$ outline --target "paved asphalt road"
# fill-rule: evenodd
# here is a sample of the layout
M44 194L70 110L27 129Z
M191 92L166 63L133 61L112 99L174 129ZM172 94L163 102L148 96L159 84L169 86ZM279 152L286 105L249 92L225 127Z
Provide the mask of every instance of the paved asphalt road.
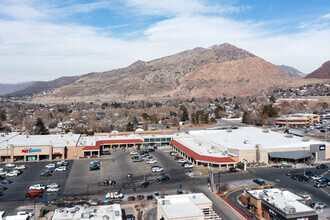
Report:
M133 163L129 151L115 151L112 155L100 160L101 166L101 170L97 171L89 171L89 166L91 159L86 159L69 161L68 171L54 173L52 177L46 178L39 176L48 162L29 162L25 163L28 167L23 174L17 177L7 177L15 181L8 188L0 199L0 204L1 210L5 210L9 214L15 214L17 206L32 204L36 201L39 202L45 202L51 199L66 197L83 196L94 197L102 200L107 192L112 192L120 190L124 194L126 198L131 195L140 195L138 194L151 195L155 191L175 194L180 185L183 190L189 190L193 192L204 192L213 202L213 209L224 219L233 219L231 213L220 204L218 198L210 193L207 187L207 177L197 177L191 178L185 175L186 169L182 168L169 154L169 149L167 148L150 153L158 161L157 165L161 165L164 169L164 173L170 176L170 181L164 182L157 182L156 177L161 173L152 173L150 167L154 164L146 164L142 162ZM322 201L328 203L329 193L330 188L322 189L315 188L311 182L303 183L292 180L284 174L289 170L274 168L251 168L249 172L221 174L221 182L225 182L239 184L245 180L252 183L252 178L261 178L276 183L275 179L282 180L283 187L299 194L308 194L312 196L313 200ZM33 200L25 199L25 191L32 185L36 183L42 183L47 184L55 182L61 185L61 189L60 193L51 195L44 195L43 199ZM117 182L116 186L105 186L102 184L105 179L115 180ZM145 190L141 185L145 178L151 183ZM235 204L237 203L237 198L234 194L227 198ZM127 177L127 173L133 173L132 179ZM317 169L306 169L314 171ZM214 182L218 182L217 177ZM320 173L321 169L316 171Z

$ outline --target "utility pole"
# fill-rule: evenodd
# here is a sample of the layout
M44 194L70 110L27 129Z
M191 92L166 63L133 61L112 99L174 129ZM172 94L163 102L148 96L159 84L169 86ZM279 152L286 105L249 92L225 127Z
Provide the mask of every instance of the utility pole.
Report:
M211 191L213 194L214 181L213 170L213 166L212 165L209 167L210 171L210 177L211 187Z
M303 147L304 151L304 177L305 175L305 148L307 147Z

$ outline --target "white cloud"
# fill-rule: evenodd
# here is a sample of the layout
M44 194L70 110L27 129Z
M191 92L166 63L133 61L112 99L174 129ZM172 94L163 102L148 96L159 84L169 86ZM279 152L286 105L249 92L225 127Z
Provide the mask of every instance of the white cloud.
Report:
M330 13L326 14L321 17L324 19L330 19Z
M51 14L62 13L69 13L69 7L51 10L49 6L40 6L48 9L39 11L25 2L26 7L19 5L14 6L6 1L7 9L12 7L20 7L25 12L31 10L31 14L26 17L17 15L17 11L11 9L6 12L13 20L0 20L0 74L6 82L12 82L34 80L47 80L66 75L81 75L89 72L104 71L126 66L139 59L146 61L197 47L206 47L226 42L247 50L275 64L281 64L290 65L306 73L312 72L324 62L329 59L330 43L328 39L330 35L330 29L326 26L322 28L316 28L316 25L306 25L300 32L288 34L275 34L267 27L267 23L261 23L236 21L220 16L211 16L203 14L210 6L205 6L202 1L192 0L189 5L186 0L169 2L161 1L127 0L130 8L134 7L142 13L166 13L174 15L172 18L155 23L143 31L143 38L127 40L112 37L107 33L103 33L121 26L114 26L103 29L69 24L54 24L42 19ZM103 1L99 4L76 5L72 11L90 11L100 7L108 7ZM4 9L0 9L0 13L4 13ZM217 11L222 8L214 7Z

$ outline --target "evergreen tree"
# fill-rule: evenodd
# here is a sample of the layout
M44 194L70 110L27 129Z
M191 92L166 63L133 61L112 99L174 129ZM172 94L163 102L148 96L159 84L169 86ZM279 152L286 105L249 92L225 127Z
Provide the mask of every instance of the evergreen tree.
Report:
M269 105L265 105L263 108L262 116L264 114L265 114L269 117L276 117L278 116L278 112L277 111L270 103Z
M246 111L244 111L242 118L242 122L246 124L248 124L248 112Z
M133 124L135 127L138 123L137 117L134 115L133 120Z
M134 131L134 126L132 122L128 122L126 126L126 130L129 131Z
M46 127L45 127L43 122L42 119L38 118L37 117L37 121L36 126L35 124L37 134L47 134L47 130Z
M181 114L180 113L181 119L181 121L185 121L189 120L189 115L188 111L184 105L181 105L179 110Z
M273 95L270 97L270 101L273 103L277 102L276 101L276 99Z
M144 119L145 120L149 119L149 115L147 113L143 113L142 116Z

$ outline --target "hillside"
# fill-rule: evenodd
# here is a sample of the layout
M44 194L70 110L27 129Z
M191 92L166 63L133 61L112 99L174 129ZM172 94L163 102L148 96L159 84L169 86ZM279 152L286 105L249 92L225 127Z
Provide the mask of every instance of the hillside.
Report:
M27 87L21 90L20 90L7 94L9 96L18 96L31 95L37 93L43 92L61 87L69 84L75 81L79 78L78 76L74 76L72 77L63 77L50 81L39 81L35 82Z
M321 67L314 71L310 74L309 74L304 78L313 78L326 79L330 79L330 61L326 61L328 62L323 63Z
M138 61L125 68L118 69L101 73L93 73L83 76L73 83L57 89L50 95L36 98L35 101L85 101L102 100L106 101L131 100L139 100L179 98L209 96L221 96L225 94L229 94L238 96L243 95L252 95L259 90L269 86L281 85L293 79L282 73L276 66L265 61L246 51L226 43L220 45L214 46L208 49L198 48L147 62L142 61Z
M4 95L18 91L26 88L36 82L32 81L32 82L28 82L12 84L0 84L0 95Z
M304 74L298 70L292 67L284 65L277 65L277 66L281 72L289 76L290 77L297 79L300 79L305 77L305 74Z

